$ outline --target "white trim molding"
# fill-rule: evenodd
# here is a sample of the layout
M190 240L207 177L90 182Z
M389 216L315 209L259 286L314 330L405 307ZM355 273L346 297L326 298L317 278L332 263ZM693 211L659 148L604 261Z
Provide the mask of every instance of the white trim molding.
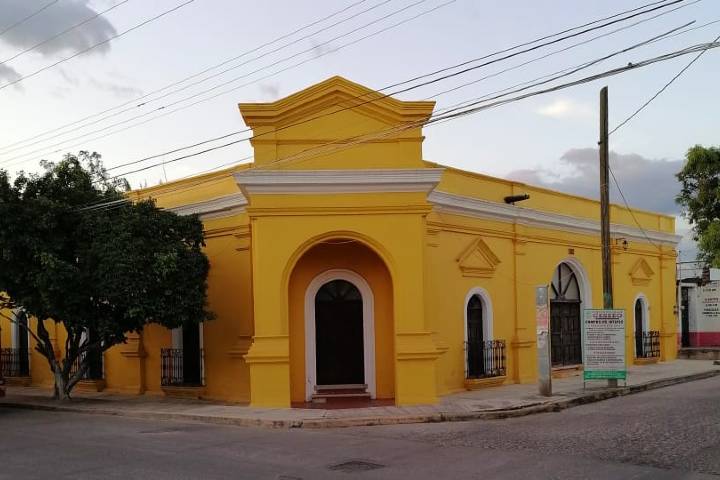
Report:
M180 215L186 215L197 214L203 219L221 218L238 214L244 212L248 202L245 196L240 192L218 197L198 202L186 204L165 209L176 213Z
M342 170L245 170L234 174L235 180L245 194L331 194L387 192L430 192L439 182L444 169L440 168L423 168L421 169L364 169Z
M533 227L566 231L589 235L597 235L600 231L600 222L592 220L517 206L504 204L435 190L429 194L428 199L439 211L454 214L520 224ZM645 234L638 228L616 224L611 224L611 234L617 238L625 238L640 242L647 242L645 235L653 241L675 247L680 241L682 236L654 230L645 229Z
M344 280L353 284L360 292L362 300L363 320L364 376L371 398L376 398L375 357L374 316L374 299L372 291L365 279L354 271L342 269L332 269L324 272L315 277L310 283L305 294L305 368L306 372L305 393L306 401L311 401L317 385L315 319L315 297L322 286L333 280Z

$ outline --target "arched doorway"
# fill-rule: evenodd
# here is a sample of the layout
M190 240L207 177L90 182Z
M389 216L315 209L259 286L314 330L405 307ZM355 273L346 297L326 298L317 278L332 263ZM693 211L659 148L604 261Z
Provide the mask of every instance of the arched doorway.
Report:
M337 279L325 283L318 291L315 297L316 382L318 386L361 385L365 383L363 343L363 325L362 296L356 286L345 280Z
M310 400L321 391L330 391L339 390L356 392L366 391L375 399L375 349L373 293L365 279L353 271L347 270L335 269L320 274L309 285L306 294L305 344L306 364L306 400Z
M551 362L553 367L577 365L582 363L581 313L582 291L576 272L569 263L563 262L554 270L550 291L551 321Z

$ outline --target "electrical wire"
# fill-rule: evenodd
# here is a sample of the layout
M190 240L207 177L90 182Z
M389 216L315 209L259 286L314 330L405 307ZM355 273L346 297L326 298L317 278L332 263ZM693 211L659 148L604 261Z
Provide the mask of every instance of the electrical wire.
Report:
M20 19L14 23L0 31L0 36L4 35L4 34L39 14L51 6L57 3L60 0L53 0L37 10L27 16Z
M570 28L554 34L544 36L532 41L522 43L513 47L508 48L441 69L407 80L384 87L377 91L382 91L399 86L404 85L411 81L435 75L441 73L504 53L550 38L556 37L563 34L603 22L609 19L613 19L631 12L631 15L571 34L558 39L517 52L453 74L449 74L418 86L412 87L389 93L370 101L376 101L383 98L405 92L458 75L463 74L499 61L529 52L545 46L578 36L579 35L617 23L679 3L685 0L675 0L668 3L666 1L660 2L654 2L643 6L586 23L577 27ZM281 70L277 71L248 83L233 88L199 101L162 114L153 119L157 119L228 93L248 85L277 74L283 71L300 65L312 59L310 59ZM91 132L81 135L44 148L50 148L61 145L66 142L75 140L129 122L154 112L149 112ZM216 89L238 79L236 78L186 98L158 108L156 111L178 104ZM40 151L36 150L5 160L11 161ZM244 129L236 132L232 132L221 137L224 138L249 131L249 129ZM141 122L126 128L132 128L148 122ZM346 44L330 52L324 53L332 53L348 45ZM638 11L648 6L654 7L650 9L638 12ZM101 137L97 137L92 140L104 138L110 135L104 135ZM124 128L112 133L119 133L127 129ZM44 155L51 153L57 153L57 150L53 152L46 152ZM698 0L689 4L697 3ZM13 164L6 164L7 167ZM663 5L657 6L658 3ZM337 113L333 112L329 114Z
M123 0L102 11L98 12L82 21L38 43L19 52L12 56L0 61L0 65L2 65L12 61L21 56L62 36L92 21L110 11L128 2L130 0Z
M175 90L164 95L141 103L135 103L156 94L186 82L264 48L294 35L299 32L340 14L358 5L366 2L368 0L359 0L351 5L275 39L252 49L244 52L182 79L119 105L85 117L81 119L47 131L24 140L2 147L0 155L5 155L14 151L32 146L67 134L138 108L142 108L149 103L153 102L179 91ZM292 42L265 53L239 65L233 66L233 69L276 52L319 33L325 31L385 4L393 0L384 0L384 1L313 33L296 39ZM45 135L85 121L102 115L102 117L92 122L86 123L64 132L26 144L26 142ZM135 104L130 107L111 114L103 116L104 114L130 104ZM14 148L10 148L20 144L25 144ZM212 77L206 77L203 81ZM200 83L196 82L190 85Z
M305 54L313 52L317 49L341 38L351 35L356 32L414 7L429 0L418 0L411 4L387 14L361 26L318 44L267 65L204 90L161 106L149 111L86 133L28 152L6 159L8 162L34 154L45 149L60 146L68 142L74 141L130 122L138 119L143 118L210 92L241 79ZM256 83L280 72L276 72L271 75L259 78L235 88L235 89ZM150 120L163 117L189 107L187 106L158 116ZM300 63L316 60L325 55L321 54L310 58ZM192 106L209 100L217 96L212 96L189 106ZM444 6L457 0L451 0L441 5ZM127 129L123 128L113 133L118 133ZM391 0L385 0L385 4ZM70 132L64 132L61 136ZM433 11L440 7L436 7Z
M608 70L573 81L502 100L493 102L478 106L457 111L449 110L426 121L415 122L402 126L393 128L381 133L380 136L387 136L397 132L400 128L405 129L415 128L419 125L423 124L427 126L477 113L481 111L519 101L531 97L557 91L623 73L627 71L645 67L657 63L700 51L719 47L720 43L713 42L697 45L620 67ZM296 154L291 155L273 162L272 167L292 161L297 161L306 158L309 151L327 146L327 144L316 147L312 147ZM368 137L357 139L354 143L347 139L331 142L335 144L342 143L341 148L336 150L345 149L360 143L368 142ZM109 179L116 179L122 176L152 168L157 165L147 166L135 171L127 172ZM181 160L183 158L177 158L165 163ZM224 146L218 146L209 150L224 148ZM319 155L326 155L333 152L323 152ZM380 138L376 134L370 140ZM200 181L193 186L205 183ZM313 152L314 157L319 154ZM173 191L162 192L166 194ZM253 169L259 169L256 165Z
M91 50L123 36L148 24L178 10L183 7L195 1L196 0L186 0L186 1L172 8L150 18L102 41L96 43L54 63L45 66L31 73L22 76L0 86L0 90L2 90L34 76L81 55Z
M694 64L702 57L707 50L702 50L674 76L653 95L630 115L607 134L609 136L625 125L649 105L653 101L657 98L668 88ZM659 247L653 243L636 217L627 200L616 176L611 167L607 166L618 191L624 203L626 208L631 215L634 221L645 237L652 245L659 249ZM720 40L720 36L717 36L713 42Z
M689 23L682 26L674 28L669 31L645 41L615 52L595 60L588 62L582 64L571 71L542 82L545 83L570 75L610 58L655 41L657 39L661 38L689 25ZM238 143L257 139L266 134L260 134L249 137L243 138L229 142L219 147L227 147ZM107 169L109 171L143 162L144 158L111 167ZM211 147L207 149L180 157L180 160L212 151L217 147ZM310 120L302 120L304 121L292 123L275 130L271 133L275 134L279 131L288 128L296 126L302 123L306 123ZM138 169L128 172L122 173L125 175L142 171L148 168L153 168L157 165L152 165L146 168ZM358 104L342 108L343 111L363 105L370 102L366 101ZM327 115L323 115L318 117L310 117L312 121ZM384 95L380 98L387 98L388 95ZM509 93L516 93L520 90L517 90ZM524 87L523 89L531 87ZM532 85L537 86L538 84Z

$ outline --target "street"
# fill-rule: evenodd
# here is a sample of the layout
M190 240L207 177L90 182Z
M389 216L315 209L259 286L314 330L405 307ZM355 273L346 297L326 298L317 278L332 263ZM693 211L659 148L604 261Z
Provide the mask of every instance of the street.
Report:
M511 479L575 478L600 479L643 478L652 479L709 478L720 474L720 411L718 404L720 378L716 377L552 413L506 420L406 425L329 430L272 430L189 423L162 422L106 416L0 408L0 479L49 478L85 479L89 478L218 479L232 478L285 479L365 478L370 479L490 478Z

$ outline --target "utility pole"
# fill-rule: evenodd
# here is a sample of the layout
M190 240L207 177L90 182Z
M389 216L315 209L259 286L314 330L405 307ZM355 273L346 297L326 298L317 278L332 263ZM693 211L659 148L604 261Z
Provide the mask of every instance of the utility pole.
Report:
M602 259L603 299L603 309L613 309L613 295L611 261L610 232L609 180L609 150L608 105L608 87L604 86L600 92L600 133L599 150L600 174L601 231ZM615 379L608 379L608 387L617 387L619 382Z
M603 309L613 309L611 265L610 234L609 186L609 176L608 111L608 87L603 87L600 92L600 137L599 146L601 222L602 266L603 290Z

